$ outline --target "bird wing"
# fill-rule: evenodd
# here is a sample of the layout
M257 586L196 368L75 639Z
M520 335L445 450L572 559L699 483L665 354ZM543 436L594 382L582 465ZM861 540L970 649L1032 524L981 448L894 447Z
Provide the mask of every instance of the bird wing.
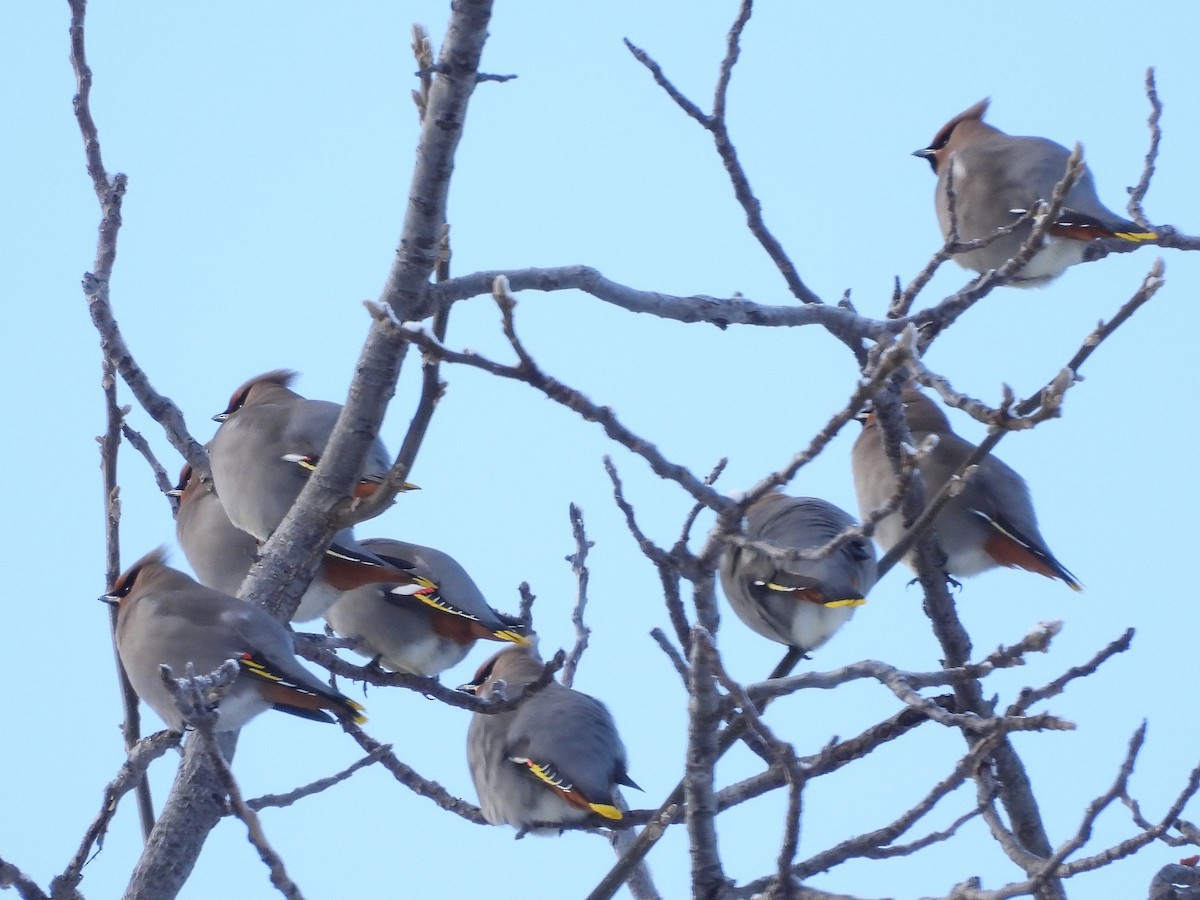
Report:
M624 749L608 710L596 699L556 684L551 684L516 709L505 754L511 763L521 767L526 774L577 808L591 810L608 819L620 819L624 814L613 804L614 784L636 786L627 775Z

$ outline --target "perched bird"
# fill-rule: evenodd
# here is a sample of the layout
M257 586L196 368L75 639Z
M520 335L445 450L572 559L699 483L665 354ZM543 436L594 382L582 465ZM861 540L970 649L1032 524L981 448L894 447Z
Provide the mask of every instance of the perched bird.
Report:
M236 526L265 542L289 511L323 453L342 409L341 404L304 398L289 388L297 373L285 370L276 370L250 379L235 391L227 408L212 418L222 424L211 441L210 458L215 486L228 516ZM376 438L365 460L355 496L369 496L390 469L390 457L381 440Z
M979 463L976 471L944 506L934 520L938 544L945 557L945 571L951 575L970 576L1001 565L1020 568L1062 580L1076 591L1082 590L1078 580L1053 556L1038 528L1028 486L1015 471L990 454ZM932 499L976 447L954 433L943 410L922 393L909 387L902 395L907 424L918 445L933 434L937 446L918 464L928 501ZM884 504L896 489L896 479L885 451L882 432L872 413L861 416L864 426L852 449L852 469L861 516L865 516ZM886 552L898 543L905 533L901 513L896 511L879 521L874 538ZM911 553L904 561L913 568Z
M174 731L183 731L184 721L161 678L160 665L169 665L175 678L184 676L189 662L197 675L208 674L232 658L241 669L229 693L219 701L217 731L235 731L259 713L271 708L318 721L365 721L361 706L320 681L299 663L294 654L292 636L283 625L259 607L201 585L183 573L167 566L163 548L149 552L119 577L103 600L118 606L116 637L119 657L135 691Z
M954 195L953 213L959 241L982 239L1011 224L1040 201L1049 201L1057 183L1063 179L1070 153L1065 147L1042 137L1010 136L983 121L989 102L986 98L950 120L938 132L929 146L912 154L927 160L938 177L935 202L943 237L951 238L950 185ZM1103 238L1114 238L1136 244L1157 239L1158 235L1112 212L1098 200L1092 174L1085 166L1049 231L1045 245L1018 273L1011 284L1025 287L1042 285L1061 275L1066 268L1083 261L1090 242ZM982 273L996 268L1014 256L1032 231L1032 222L1028 221L984 247L954 255L961 266Z
M625 750L608 709L594 698L552 681L511 711L496 714L474 713L467 737L468 762L485 818L493 824L509 824L523 830L585 820L593 813L614 821L623 818L617 802L619 784L640 789L628 776ZM543 665L530 648L512 647L501 651L481 666L471 683L460 689L484 698L500 693L511 700L542 675Z
M304 398L289 389L296 373L278 369L249 380L234 393L226 410L213 418L222 423L210 443L210 459L217 495L230 522L262 543L266 541L291 508L325 448L341 410L340 404ZM408 572L409 567L388 564L361 548L348 528L337 532L293 619L303 622L321 615L344 592L366 584L390 582L411 592L436 600L436 585ZM390 458L380 439L375 439L354 494L365 497L374 491L390 469ZM212 556L216 550L203 544L206 534L197 527L194 547L184 547L190 561L193 553Z
M877 576L874 548L869 540L856 536L821 559L777 560L749 546L727 545L721 560L720 575L724 591L737 616L756 633L807 652L821 646L852 616L855 607L862 605ZM787 550L810 550L820 548L856 522L849 514L825 500L808 497L791 497L778 492L768 492L747 508L746 537Z
M177 539L200 582L207 587L235 596L250 569L259 557L260 542L231 523L220 500L195 477L190 464L184 464L177 487L170 492L179 498L176 520ZM416 570L416 565L394 552L386 560L373 554L344 532L342 547L328 550L291 619L300 623L318 617L348 591L385 585L389 598L398 603L402 597L440 609L443 604L435 583ZM349 557L354 552L360 559Z
M437 595L395 593L391 584L366 585L342 594L339 600L325 612L325 620L341 636L359 640L358 652L373 658L391 670L432 677L463 660L477 639L514 642L520 646L529 646L521 621L493 610L471 577L455 559L437 549L395 540L367 538L360 545L383 560L399 559L413 566L411 573L438 585Z
M177 539L192 569L204 586L235 597L246 575L259 556L260 542L250 534L239 529L230 522L219 498L194 475L191 465L184 463L177 485L170 493L177 497L176 526Z

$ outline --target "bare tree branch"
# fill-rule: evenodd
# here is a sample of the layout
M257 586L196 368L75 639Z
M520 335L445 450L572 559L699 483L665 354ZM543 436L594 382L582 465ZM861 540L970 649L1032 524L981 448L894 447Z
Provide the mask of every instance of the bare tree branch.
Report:
M285 794L268 794L246 801L246 807L256 811L269 807L280 808L290 806L299 800L324 791L344 781L361 769L380 761L385 754L392 752L392 744L382 745L376 750L369 752L363 757L340 772L297 788Z
M748 227L780 272L793 295L807 305L821 303L820 298L804 284L783 247L768 229L763 218L761 204L753 192L728 132L725 117L729 83L740 52L740 37L751 15L752 0L742 0L737 17L728 35L726 54L721 64L711 115L704 114L698 106L685 98L666 76L660 66L643 50L625 38L625 44L636 59L648 69L656 81L680 108L709 132L713 138L719 156L728 174L737 199L746 214Z
M1132 220L1144 227L1149 227L1142 205L1154 173L1161 136L1160 120L1163 108L1157 94L1154 67L1147 67L1144 86L1151 109L1147 124L1150 132L1150 142L1145 158L1143 171L1137 185L1129 191L1130 197L1127 208Z
M403 785L415 793L432 801L440 807L461 817L474 824L485 825L489 824L478 807L455 797L439 784L418 774L415 770L398 759L387 747L368 735L358 726L352 723L343 723L343 727L359 744L369 754L375 755L380 763Z
M74 896L83 876L82 872L90 857L93 844L99 849L102 845L110 823L117 810L120 799L129 791L145 783L145 776L150 764L169 750L178 747L182 738L180 734L169 731L160 731L139 741L129 752L116 777L106 787L103 794L100 812L87 830L79 847L64 871L51 882L51 897Z
M687 827L690 843L692 893L697 900L718 900L729 883L722 868L718 849L718 839L714 821L717 811L714 799L714 767L719 754L716 735L720 712L720 706L714 680L716 649L708 633L697 625L692 632L692 649L690 660L691 679L689 685L689 721L684 797L688 806Z
M287 873L283 861L270 845L257 814L243 799L239 788L210 727L200 727L196 735L204 744L223 789L229 800L232 812L246 825L248 838L269 870L271 882L287 900L303 900L303 895Z
M584 623L583 616L588 597L587 593L589 573L586 563L588 551L595 544L587 539L581 510L572 502L569 507L569 516L576 547L575 553L567 557L577 578L577 597L572 611L571 620L575 630L576 640L563 667L561 681L564 686L572 687L576 667L588 645L590 630Z
M117 469L123 422L125 411L117 405L115 372L112 362L106 359L103 364L102 388L104 393L107 425L105 434L99 438L105 506L105 526L106 560L105 585L111 585L115 583L122 569L120 562L120 520L121 514L120 491ZM119 693L121 697L123 713L122 733L127 753L131 752L139 740L141 730L139 700L121 664L116 641L117 608L109 606L110 635ZM143 840L147 840L154 823L154 809L148 781L143 774L136 786L137 805Z
M50 900L47 896L33 880L12 863L0 858L0 888L15 888L22 900Z
M552 680L554 674L564 665L565 655L560 649L544 666L542 675L527 687L521 695L507 699L483 699L442 685L437 679L397 672L382 671L377 667L359 666L344 660L319 643L304 639L307 635L299 634L295 647L297 655L325 668L335 675L376 686L392 686L403 687L461 709L488 714L510 711L520 705L524 697L533 695Z
M723 329L732 324L784 327L814 325L876 339L900 331L908 320L882 321L860 316L851 309L822 303L809 303L801 306L760 304L739 296L721 298L705 295L678 296L655 291L636 289L610 280L594 268L582 265L570 266L485 270L454 278L430 290L430 297L443 304L491 294L494 280L504 276L513 292L533 291L550 292L577 290L625 310L687 323L708 323Z

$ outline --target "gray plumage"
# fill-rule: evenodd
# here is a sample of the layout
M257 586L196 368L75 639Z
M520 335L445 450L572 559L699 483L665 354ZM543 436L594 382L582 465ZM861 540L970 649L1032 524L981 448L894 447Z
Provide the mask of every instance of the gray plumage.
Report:
M948 186L952 182L958 239L964 241L984 238L1015 222L1021 211L1033 209L1039 201L1049 201L1055 186L1064 176L1070 151L1045 137L1010 136L983 121L989 101L984 99L942 126L930 146L913 154L929 161L938 178L934 201L943 236L950 239L951 221ZM1134 244L1155 239L1157 235L1112 212L1099 201L1091 172L1086 167L1070 191L1043 247L1015 277L1014 286L1040 286L1059 276L1067 267L1084 261L1089 243L1099 238L1118 238ZM955 260L964 267L982 273L998 267L1015 255L1032 230L1032 223L1027 221L1010 233L978 249L954 255Z
M855 606L861 605L877 577L874 548L866 538L854 538L823 559L779 561L749 547L727 546L720 564L720 580L730 604L742 622L764 637L808 651L823 645L853 614ZM772 491L760 498L747 509L746 536L785 549L807 550L822 547L856 521L849 514L822 499L807 497L791 497Z
M342 408L338 403L306 399L289 389L296 373L279 369L251 379L235 391L226 410L213 418L222 423L210 443L210 461L216 490L228 521L260 542L265 542L286 516L322 455ZM306 590L292 620L303 622L323 614L345 591L366 583L405 579L404 572L385 570L355 540L351 528L336 532L321 568ZM390 469L390 458L380 439L376 438L361 470L355 496L368 496ZM408 582L416 590L434 590L431 586Z
M261 550L259 540L234 526L229 519L219 498L194 477L190 466L185 464L178 487L173 491L179 498L176 520L177 539L199 581L207 587L236 596L251 567L257 562ZM370 560L370 553L356 542L348 530L337 535L340 540L333 555L327 554L301 597L291 621L304 622L318 617L341 597L349 584L372 583L399 576L399 572L367 562L358 565L337 555L343 551L359 554ZM388 584L389 589L409 588L410 595L415 590L411 573L405 572L402 581ZM334 570L333 577L341 586L331 583L331 566ZM397 560L399 567L405 568L403 561Z
M512 711L496 714L475 713L467 734L468 761L484 816L492 824L509 824L524 830L531 826L583 821L594 812L610 819L620 819L618 785L637 787L628 777L625 749L606 706L590 696L551 682ZM502 681L504 697L513 698L541 675L543 665L530 650L514 646L500 652L481 667L472 683L463 687L481 697L490 697Z
M959 493L948 501L934 521L938 544L944 556L947 574L970 576L1000 565L1022 568L1062 580L1077 591L1081 587L1072 574L1053 556L1039 530L1028 487L1017 473L994 456L987 455ZM929 435L937 436L937 444L919 465L928 503L976 447L954 433L942 408L919 391L909 388L902 393L906 419L914 441L921 445ZM896 481L884 448L882 430L869 414L852 450L852 469L861 516L883 505L896 490ZM875 539L884 550L890 550L905 534L901 513L894 512L876 524ZM912 553L904 561L912 569Z
M262 541L267 540L289 511L326 446L342 408L338 403L306 399L289 389L296 373L279 369L251 379L235 392L226 410L214 418L222 423L211 441L210 459L216 489L228 516L236 526ZM376 438L359 475L369 481L380 481L390 469L390 458L382 442Z
M237 730L253 717L271 707L320 722L341 719L364 721L358 704L323 683L300 664L294 654L292 637L284 626L260 608L198 584L187 575L165 565L165 552L159 547L128 568L103 599L118 606L116 641L121 662L137 694L175 731L183 730L184 720L161 679L160 665L168 665L176 678L183 677L190 662L198 676L210 673L232 658L242 667L229 693L219 701L217 731Z
M389 539L366 539L361 546L384 559L398 558L413 566L412 573L427 578L439 586L437 606L410 595L395 595L390 584L366 585L342 594L337 602L325 612L325 620L340 636L359 639L359 653L374 658L391 670L432 677L461 661L478 638L526 643L520 622L493 610L466 570L448 554L430 547Z
M185 463L174 493L179 497L176 518L177 539L192 569L201 583L209 588L235 597L249 570L258 559L259 543L254 537L234 526L227 516L219 498L194 476L191 466Z

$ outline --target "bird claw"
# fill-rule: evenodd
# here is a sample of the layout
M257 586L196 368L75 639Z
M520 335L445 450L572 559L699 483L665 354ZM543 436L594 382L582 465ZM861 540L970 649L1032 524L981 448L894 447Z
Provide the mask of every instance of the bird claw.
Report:
M366 671L375 676L384 676L390 674L381 664L382 654L378 654L364 667Z

